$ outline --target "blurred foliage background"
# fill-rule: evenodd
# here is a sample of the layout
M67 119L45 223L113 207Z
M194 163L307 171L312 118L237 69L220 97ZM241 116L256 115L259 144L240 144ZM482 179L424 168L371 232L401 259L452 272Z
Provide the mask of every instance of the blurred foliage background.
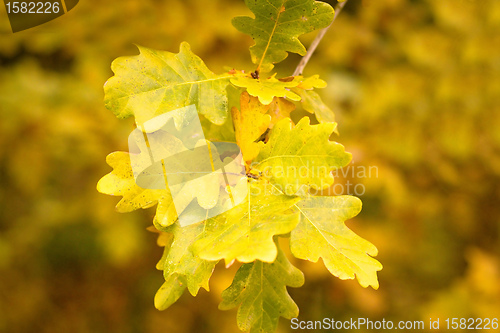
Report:
M375 166L379 172L347 180L364 186L363 212L348 225L379 248L382 265L379 290L363 289L354 281L340 281L329 274L321 263L294 262L306 275L306 285L300 289L288 289L300 307L300 320L367 318L374 320L425 320L432 318L500 318L500 42L500 0L350 0L308 65L304 75L320 74L330 85L320 93L336 113L341 135L338 139L354 157L352 167ZM242 0L84 1L58 20L12 35L3 6L0 10L0 332L94 332L237 332L235 311L218 311L219 293L229 285L236 269L217 268L209 293L202 290L197 298L185 295L165 313L154 310L152 298L164 279L154 268L163 250L156 245L156 235L147 231L155 211L151 210L118 215L113 208L119 198L103 196L94 189L99 178L111 170L105 163L105 156L115 150L127 150L127 138L134 120L118 121L103 105L103 84L112 74L109 63L118 56L137 54L136 44L178 53L179 42L186 40L214 72L221 73L225 66L252 70L248 50L251 40L231 27L231 17L249 14ZM277 68L281 76L290 75L300 58L292 55ZM279 332L291 332L289 320L280 320ZM307 46L314 37L313 33L302 38Z

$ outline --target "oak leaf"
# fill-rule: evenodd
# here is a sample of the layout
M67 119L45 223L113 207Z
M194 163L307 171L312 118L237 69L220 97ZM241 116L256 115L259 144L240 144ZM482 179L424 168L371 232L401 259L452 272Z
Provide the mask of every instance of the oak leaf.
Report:
M275 63L280 62L286 58L289 52L305 55L306 49L298 39L300 35L319 29L327 27L332 21L334 16L334 10L329 4L312 0L245 0L246 5L254 14L256 18L246 17L235 17L232 22L236 29L251 36L256 43L250 49L252 61L257 65L257 71L268 72L273 68Z

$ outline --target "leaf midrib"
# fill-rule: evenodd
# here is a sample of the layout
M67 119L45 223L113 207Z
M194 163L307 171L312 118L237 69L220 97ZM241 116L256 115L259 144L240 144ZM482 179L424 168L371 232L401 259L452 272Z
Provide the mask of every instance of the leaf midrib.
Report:
M280 7L276 8L278 12L277 15L273 29L270 35L266 46L264 50L261 58L257 68L258 69L255 70L260 71L264 60L269 48L271 42L275 33L276 29L278 25L279 19L281 15L281 9L288 0L283 0Z

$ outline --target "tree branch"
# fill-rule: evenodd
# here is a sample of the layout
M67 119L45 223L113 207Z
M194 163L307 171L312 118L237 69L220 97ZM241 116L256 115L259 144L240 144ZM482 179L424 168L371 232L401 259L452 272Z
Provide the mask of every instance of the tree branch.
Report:
M301 75L305 67L309 61L312 55L315 51L320 42L329 29L335 21L337 17L340 13L344 7L348 0L342 1L344 2L339 2L335 8L335 12L334 17L330 25L320 31L311 44L305 56L301 60L294 71L293 76Z

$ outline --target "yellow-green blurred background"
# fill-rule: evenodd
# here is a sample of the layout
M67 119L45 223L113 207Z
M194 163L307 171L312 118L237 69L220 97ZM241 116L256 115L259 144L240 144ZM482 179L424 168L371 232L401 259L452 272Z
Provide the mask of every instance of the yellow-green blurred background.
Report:
M378 174L352 180L365 186L362 213L347 225L380 248L378 258L383 264L379 290L363 289L354 281L341 281L329 274L321 263L294 262L306 275L305 287L289 291L300 307L300 320L367 318L374 320L425 320L432 318L500 318L500 0L351 0L326 36L305 71L306 76L319 73L330 85L319 93L334 110L339 121L340 141L353 155L353 165L378 167ZM229 285L234 269L217 268L209 293L202 290L196 299L186 294L166 312L155 311L152 300L164 277L154 268L162 253L154 234L144 230L151 224L154 210L117 214L113 208L119 198L101 195L94 189L99 178L110 171L104 156L115 150L127 150L127 136L133 128L133 119L119 121L103 105L103 83L111 76L110 63L117 56L138 54L133 43L177 53L180 42L186 40L214 72L221 73L225 66L251 70L248 49L252 40L231 27L232 16L249 14L242 0L188 0L110 1L83 0L72 11L50 23L12 35L3 6L0 13L0 332L100 333L157 332L236 332L236 311L219 311L220 292ZM292 55L277 69L282 76L290 75L300 58ZM291 332L289 320L280 319L279 332ZM303 36L307 46L315 34Z

